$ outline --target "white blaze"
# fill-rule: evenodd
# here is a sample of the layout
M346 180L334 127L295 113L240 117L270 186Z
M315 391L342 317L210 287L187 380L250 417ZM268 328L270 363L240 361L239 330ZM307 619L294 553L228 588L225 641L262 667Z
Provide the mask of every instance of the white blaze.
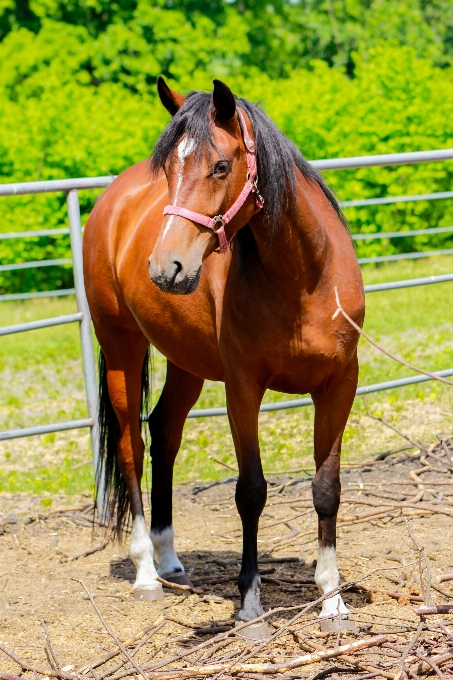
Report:
M323 595L335 589L339 584L339 573L337 568L336 551L334 547L320 548L318 552L318 557L315 575L315 581L320 591ZM320 617L336 615L341 614L348 614L349 612L342 599L341 595L338 594L323 601Z
M161 532L153 531L151 533L151 537L155 552L155 555L158 567L158 574L161 576L170 575L176 572L179 573L184 573L184 568L177 555L174 548L174 531L172 525Z
M177 152L179 163L177 184L174 199L174 205L177 205L178 197L183 178L185 159L191 154L195 147L195 141L191 138L184 137L181 141L178 146ZM174 218L174 215L170 215L162 236L162 241L163 241L170 228Z

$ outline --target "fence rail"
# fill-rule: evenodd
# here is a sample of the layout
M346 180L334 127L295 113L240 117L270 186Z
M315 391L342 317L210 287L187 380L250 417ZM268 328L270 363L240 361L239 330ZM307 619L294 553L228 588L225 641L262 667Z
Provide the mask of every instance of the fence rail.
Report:
M97 387L91 331L91 319L84 286L82 256L82 232L78 194L79 190L105 188L114 180L114 176L99 177L6 184L0 185L0 197L64 191L67 196L69 229L64 228L2 234L0 239L31 238L46 236L70 235L75 287L63 290L1 295L0 301L57 296L75 294L78 310L76 314L41 320L0 328L0 336L75 322L79 322L88 418L0 432L0 441L16 438L87 427L91 428L91 437L94 465L96 469L98 459L97 440ZM453 160L453 149L312 161L312 165L320 170L336 170ZM453 281L453 273L437 276L375 284L365 286L366 293L371 293L411 287L445 283ZM343 207L355 207L413 201L453 198L453 192L439 192L430 194L366 199L344 202ZM453 227L438 227L431 229L353 235L354 240L393 238L451 232ZM427 376L416 376L359 387L356 395L365 394L424 382L433 379ZM312 404L310 397L283 402L265 403L260 407L262 412L294 408ZM71 260L47 260L42 261L0 266L0 271L28 268L34 266L48 266L60 264L70 264ZM226 407L206 409L195 409L188 414L190 418L227 415ZM445 377L453 375L453 369L446 369L435 374ZM367 261L383 261L379 258L361 258ZM445 253L448 251L431 251L430 255Z

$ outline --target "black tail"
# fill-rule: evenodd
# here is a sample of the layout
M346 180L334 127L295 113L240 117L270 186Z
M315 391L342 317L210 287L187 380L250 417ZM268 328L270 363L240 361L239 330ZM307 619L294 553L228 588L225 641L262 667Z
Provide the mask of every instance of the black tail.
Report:
M96 473L96 504L104 522L113 529L117 537L121 540L122 532L128 523L130 507L126 484L119 465L117 441L119 433L119 424L111 402L108 390L106 362L103 354L100 349L99 356L99 455ZM148 413L150 401L150 372L149 367L150 353L148 348L143 364L141 378L141 403L140 416L143 412Z

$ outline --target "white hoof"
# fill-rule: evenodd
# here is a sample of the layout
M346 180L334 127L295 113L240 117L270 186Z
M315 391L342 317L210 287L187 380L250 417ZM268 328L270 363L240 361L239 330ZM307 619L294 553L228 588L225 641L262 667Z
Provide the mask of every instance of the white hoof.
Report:
M337 595L324 601L323 600L321 613L319 614L319 618L325 617L329 617L343 615L348 615L350 612L342 600L341 596Z
M158 581L155 584L147 586L139 585L138 587L134 587L132 593L134 599L144 601L160 601L164 600L164 592L162 586Z

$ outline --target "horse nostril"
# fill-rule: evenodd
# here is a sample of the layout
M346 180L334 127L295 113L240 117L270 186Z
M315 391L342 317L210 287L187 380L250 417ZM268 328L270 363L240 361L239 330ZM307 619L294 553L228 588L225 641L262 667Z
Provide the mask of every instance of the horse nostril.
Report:
M176 277L182 270L182 265L180 262L176 261L175 260L173 264L174 264L176 268L175 275Z

